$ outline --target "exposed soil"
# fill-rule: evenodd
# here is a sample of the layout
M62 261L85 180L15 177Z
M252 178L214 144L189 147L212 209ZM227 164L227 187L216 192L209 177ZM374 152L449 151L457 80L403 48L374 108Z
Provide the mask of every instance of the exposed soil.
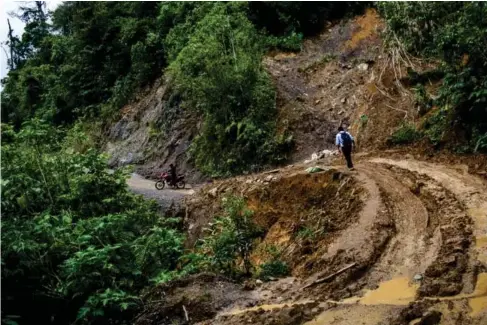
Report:
M224 277L218 276L211 274L199 274L180 280L176 280L169 283L157 287L144 297L146 304L145 310L136 318L135 324L140 325L165 324L193 324L203 320L210 319L216 315L217 311L230 305L237 301L245 305L246 302L251 304L252 296L250 292L241 290L239 285Z
M245 197L254 214L254 221L264 227L266 232L253 254L253 263L258 264L266 261L265 246L272 245L282 250L282 258L292 268L292 276L260 285L236 284L227 280L222 298L217 298L207 306L197 306L196 302L185 300L185 304L202 311L189 323L214 324L363 324L481 324L487 320L487 184L482 179L445 166L412 160L397 160L374 158L360 161L355 172L344 172L339 168L326 168L322 173L306 174L304 165L291 166L272 173L256 175L218 182L204 187L188 200L219 210L219 198L230 193L237 193ZM174 304L165 303L150 308L171 317ZM314 239L298 236L306 228L318 230ZM202 215L200 210L197 214L188 213L187 224L193 224ZM197 297L208 289L199 283L195 292L191 291L190 297ZM173 289L160 289L173 300ZM214 213L203 218L210 223ZM203 234L200 230L192 234L197 238ZM182 286L179 284L169 284L170 288ZM175 317L182 320L180 311ZM188 204L189 211L196 207Z

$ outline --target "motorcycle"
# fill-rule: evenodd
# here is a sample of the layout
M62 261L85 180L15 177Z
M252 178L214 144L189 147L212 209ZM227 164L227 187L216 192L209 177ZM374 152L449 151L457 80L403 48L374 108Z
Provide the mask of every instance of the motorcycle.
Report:
M155 183L155 188L158 190L163 190L167 182L168 185L171 184L171 177L169 173L167 172L163 172L160 176L160 180ZM184 175L178 175L175 184L174 188L182 189L186 186L185 185Z

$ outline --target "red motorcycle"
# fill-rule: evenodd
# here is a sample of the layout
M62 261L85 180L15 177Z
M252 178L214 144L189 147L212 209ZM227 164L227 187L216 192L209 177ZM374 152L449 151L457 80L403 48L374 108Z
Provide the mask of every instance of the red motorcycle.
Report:
M160 176L160 180L155 183L155 188L158 190L163 190L167 182L168 185L172 184L170 174L167 172L163 172ZM177 179L175 183L174 188L182 189L186 186L185 185L184 175L178 175Z

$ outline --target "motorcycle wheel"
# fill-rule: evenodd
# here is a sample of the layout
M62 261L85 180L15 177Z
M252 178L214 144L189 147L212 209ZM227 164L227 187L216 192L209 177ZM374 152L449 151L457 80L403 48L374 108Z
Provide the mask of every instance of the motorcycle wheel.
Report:
M165 185L165 182L163 181L158 181L155 183L155 187L157 190L161 190L164 189Z
M185 182L186 181L182 180L180 181L176 184L177 188L182 189L185 187Z

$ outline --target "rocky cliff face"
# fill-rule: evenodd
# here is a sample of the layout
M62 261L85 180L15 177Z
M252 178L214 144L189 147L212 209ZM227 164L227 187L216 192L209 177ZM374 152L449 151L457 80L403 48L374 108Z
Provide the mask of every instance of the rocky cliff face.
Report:
M151 88L147 95L141 100L128 105L122 109L122 118L111 127L109 133L109 140L105 146L105 150L110 156L109 164L113 167L128 164L134 164L138 173L149 178L155 177L160 171L168 169L171 163L177 164L180 173L185 173L188 182L198 182L203 179L202 175L198 172L190 162L189 147L198 129L199 119L193 114L181 108L179 98L171 92L168 82L162 79Z

